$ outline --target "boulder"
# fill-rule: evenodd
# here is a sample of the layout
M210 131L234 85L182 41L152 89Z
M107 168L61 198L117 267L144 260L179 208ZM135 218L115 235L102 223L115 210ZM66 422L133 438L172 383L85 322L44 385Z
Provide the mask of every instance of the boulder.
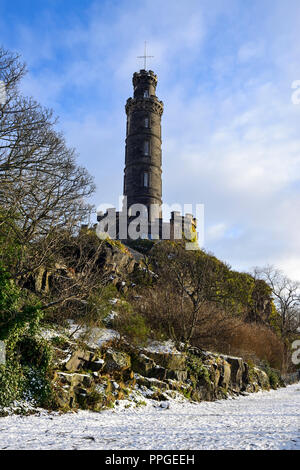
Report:
M249 366L248 364L244 362L243 364L243 368L242 385L242 391L246 391L248 386L249 386L250 382L250 371Z
M102 256L103 262L103 268L109 272L114 272L118 276L124 273L129 274L133 272L136 264L136 262L127 248L119 242L110 241L112 242L106 242L103 246ZM115 283L117 282L117 278L115 278Z
M256 374L258 384L262 389L269 390L270 388L270 384L268 376L264 371L258 368L254 368L255 376Z
M154 369L156 365L153 359L149 357L142 353L141 353L137 355L133 355L132 362L132 367L133 371L141 375L146 376L151 375L152 371L152 369Z
M221 375L220 366L215 364L213 368L210 368L210 377L213 383L214 388L217 388L219 384Z
M131 359L130 355L124 352L109 349L106 351L105 358L105 362L104 371L108 373L117 372L121 372L130 368L131 366Z
M146 349L145 348L144 352L147 356L151 357L155 362L157 364L167 369L174 370L185 370L186 366L186 354L178 351L171 352L155 351L156 352Z
M230 387L233 391L238 392L243 388L243 382L244 364L243 360L241 358L229 356L223 356L223 360L224 358L227 363L229 363L231 368Z
M76 371L82 369L87 361L89 361L91 356L91 352L79 349L73 352L70 357L68 357L66 362L65 363L65 369L68 371Z
M62 387L56 387L56 393L55 395L57 404L61 409L65 409L72 408L75 398L73 391Z
M149 377L153 377L158 379L161 380L165 380L167 376L167 369L158 365L155 365L155 367L153 367L148 375Z
M56 400L59 407L67 409L76 406L78 403L78 396L88 395L91 388L93 384L93 379L88 374L57 372L55 379Z
M204 385L198 386L196 387L198 388L193 388L191 391L191 396L192 400L199 402L202 401L211 401L213 398L213 394L211 390L207 387L207 384Z
M87 374L71 373L57 372L57 377L62 384L67 385L73 388L79 385L82 385L86 387L90 387L92 383L92 378Z
M231 367L229 363L227 361L223 360L221 365L220 366L220 379L218 385L227 391L229 387L230 383L231 375Z
M137 385L147 387L145 388L154 390L158 389L162 390L166 390L170 387L169 386L166 382L153 378L151 378L143 377L138 374L137 373L135 377Z

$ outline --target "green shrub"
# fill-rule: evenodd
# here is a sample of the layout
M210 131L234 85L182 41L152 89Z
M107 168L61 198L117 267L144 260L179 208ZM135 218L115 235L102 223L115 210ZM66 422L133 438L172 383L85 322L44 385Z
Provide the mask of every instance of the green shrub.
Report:
M277 375L275 371L270 371L270 373L268 375L271 388L276 389L278 388L280 381L280 379L278 375Z
M85 324L92 326L100 326L104 318L111 312L112 308L111 299L116 297L119 294L117 289L114 285L110 284L109 285L98 287L100 288L91 294L88 300L87 309L84 315L84 320Z
M263 369L266 373L268 376L270 385L272 389L277 389L280 385L281 380L280 375L280 373L274 369L271 368L269 364L265 361L263 365Z
M0 366L0 407L10 406L14 401L24 399L33 403L37 406L52 407L51 365L51 350L49 344L44 340L39 338L28 336L20 337L16 342L11 342L7 357L7 364Z
M37 406L48 408L55 408L54 403L54 395L51 380L50 374L46 371L42 370L35 366L25 366L23 369L24 378L22 398L26 399L32 402Z
M120 312L114 321L113 324L120 334L134 344L146 344L147 340L151 335L151 331L142 315L131 312L129 305L128 307L129 311L124 311Z
M14 401L29 397L38 398L37 390L32 390L38 385L41 393L40 398L44 393L47 381L46 376L48 373L51 357L49 348L46 341L36 339L35 335L37 331L42 314L39 309L39 305L30 304L29 300L29 296L16 286L4 268L0 264L0 340L5 340L6 346L6 364L0 367L0 407L5 407L10 405ZM38 399L39 404L45 401ZM35 368L34 378L32 371ZM45 386L40 386L43 381Z
M17 342L19 337L24 333L24 329L28 329L33 334L36 330L43 313L39 308L39 304L34 305L29 303L27 298L23 291L17 287L1 264L0 265L0 340L8 340L9 347L13 348L13 343Z
M21 398L24 386L24 379L23 372L18 363L14 363L10 364L0 365L0 408L8 406L13 402Z
M190 373L190 377L196 379L193 381L197 382L202 379L208 384L210 384L210 375L208 370L203 364L202 360L198 357L190 353L189 353L187 357L187 366Z
M51 341L50 339L52 345L61 349L66 349L69 345L67 339L62 336L56 336L52 338L51 337Z
M42 372L46 372L50 366L52 355L51 349L49 344L45 339L29 336L23 336L19 341L16 346L19 356L20 360L20 364L24 366L29 366L37 368Z

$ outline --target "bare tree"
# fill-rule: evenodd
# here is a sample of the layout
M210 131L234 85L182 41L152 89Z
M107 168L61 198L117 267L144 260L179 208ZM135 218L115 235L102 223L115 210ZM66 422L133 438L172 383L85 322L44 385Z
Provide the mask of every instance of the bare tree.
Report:
M110 273L103 270L101 258L103 254L103 246L106 241L99 241L94 231L84 230L77 235L74 236L65 231L60 240L60 245L55 262L49 268L41 267L38 277L35 277L35 292L39 295L42 302L42 310L54 309L54 317L56 321L66 318L84 318L86 322L99 319L99 314L98 310L101 297L106 286L110 284Z
M84 168L79 167L76 163L76 155L73 149L68 148L62 135L54 129L55 121L52 111L42 107L32 99L21 96L18 87L26 69L17 56L0 48L0 65L1 79L6 83L7 101L0 109L0 236L2 257L7 255L9 245L13 241L19 247L18 255L10 259L10 269L16 281L22 284L30 272L39 269L49 255L53 256L57 245L58 250L61 244L60 235L62 229L73 233L90 216L91 206L85 202L94 190L94 185L91 177Z
M284 342L284 362L283 367L285 371L288 370L291 343L295 338L297 331L300 326L300 282L291 280L280 271L272 266L267 266L263 268L255 268L254 272L254 276L265 281L270 286L278 315L277 320L277 324Z
M151 261L158 276L158 284L153 293L148 293L147 298L151 298L150 302L160 304L159 311L163 310L164 314L162 317L168 325L169 334L174 335L182 341L188 343L194 338L197 331L197 337L201 336L201 331L207 330L208 323L212 321L212 317L217 309L220 320L220 309L217 304L221 305L220 288L228 268L221 262L216 262L215 258L200 250L195 252L186 251L183 245L165 242L157 245L152 253ZM210 308L207 306L210 301ZM174 331L170 332L172 327Z

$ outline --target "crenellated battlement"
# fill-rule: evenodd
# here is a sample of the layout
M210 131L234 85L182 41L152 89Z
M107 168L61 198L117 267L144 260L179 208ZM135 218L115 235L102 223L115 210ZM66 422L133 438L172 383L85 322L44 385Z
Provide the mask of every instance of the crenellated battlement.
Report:
M106 233L110 238L123 240L130 239L138 239L136 238L155 240L167 240L176 241L180 240L193 241L197 233L197 220L190 214L181 215L181 213L176 211L171 212L171 216L169 221L163 221L162 217L158 217L151 220L147 213L147 209L145 206L145 213L130 215L130 210L116 211L116 208L108 208L106 212L97 212L97 220L101 225L100 233Z
M156 89L156 87L158 80L157 75L152 71L151 70L147 71L143 69L138 72L135 72L133 75L132 81L134 88L138 86L142 83L151 83Z
M142 111L155 113L159 115L161 117L163 113L164 107L163 102L159 100L158 99L157 97L152 95L151 97L145 98L128 98L125 107L126 114L128 115L133 112L137 110L141 110Z

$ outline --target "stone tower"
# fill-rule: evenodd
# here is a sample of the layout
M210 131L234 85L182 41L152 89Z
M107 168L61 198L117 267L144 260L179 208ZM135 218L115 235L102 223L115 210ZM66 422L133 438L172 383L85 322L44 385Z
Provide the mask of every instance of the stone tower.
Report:
M157 77L153 71L143 69L133 74L133 85L134 89L133 98L128 99L125 107L127 116L126 145L124 179L124 201L122 210L117 212L115 207L107 209L105 213L100 211L97 214L97 233L100 238L106 238L107 234L110 238L121 240L125 243L129 240L143 239L147 238L153 240L183 240L192 241L190 249L194 249L194 239L197 234L196 230L197 222L191 213L183 215L179 212L171 212L171 219L167 221L162 220L162 184L161 119L163 112L163 102L159 101L156 95ZM137 204L146 206L148 210L148 218L143 217L142 208L137 207L131 208Z
M124 186L124 194L127 198L127 204L128 210L132 204L142 204L148 207L149 220L153 220L161 217L162 193L162 187L161 118L163 111L163 102L159 101L156 95L157 77L152 71L141 70L133 74L133 85L134 89L133 98L128 99L125 107L127 116L126 144L125 155Z

